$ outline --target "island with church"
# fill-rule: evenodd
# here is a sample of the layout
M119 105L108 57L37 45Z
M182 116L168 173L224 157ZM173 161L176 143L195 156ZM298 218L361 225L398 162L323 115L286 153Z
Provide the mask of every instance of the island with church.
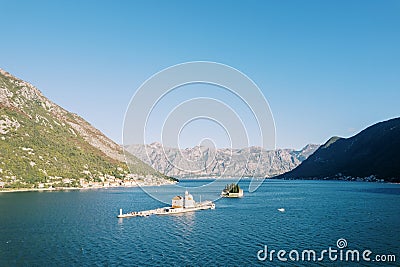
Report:
M172 198L172 205L169 207L157 208L157 209L141 211L132 212L123 214L122 209L120 209L120 214L116 217L120 218L139 217L143 217L153 215L170 215L191 212L199 210L215 209L215 203L209 200L201 202L196 202L191 194L187 190L184 196L179 195Z

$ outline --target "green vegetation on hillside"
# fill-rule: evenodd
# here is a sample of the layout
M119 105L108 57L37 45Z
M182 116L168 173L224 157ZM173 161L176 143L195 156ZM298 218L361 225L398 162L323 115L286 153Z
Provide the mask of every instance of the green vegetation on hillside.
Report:
M161 179L167 178L133 156L128 159L130 163L130 171L124 162L111 158L85 140L69 123L79 124L74 115L63 110L57 106L49 102L35 89L29 87L18 79L0 73L0 186L6 188L26 188L37 187L41 184L45 186L80 186L80 182L96 182L113 181L119 179L131 179L142 180L148 177L155 177ZM53 107L63 111L58 113L52 111ZM81 128L91 126L80 124ZM122 154L121 148L117 153ZM128 175L131 171L134 175Z

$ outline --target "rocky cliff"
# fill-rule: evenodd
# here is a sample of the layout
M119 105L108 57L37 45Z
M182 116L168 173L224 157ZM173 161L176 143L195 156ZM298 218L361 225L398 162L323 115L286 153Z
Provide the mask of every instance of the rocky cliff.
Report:
M166 175L176 177L240 177L244 176L271 177L291 170L297 166L318 148L318 145L308 145L299 151L291 149L280 149L268 151L259 147L254 147L239 149L219 149L215 150L207 147L198 147L183 149L164 147L158 143L153 143L149 145L131 145L127 147L128 151L157 170Z
M167 178L133 156L128 156L132 173L130 173L125 163L125 158L121 147L115 143L79 116L69 112L49 100L34 86L13 76L0 68L0 187L19 187L28 188L43 185L60 185L79 186L79 181L94 182L103 182L108 180L125 179L138 179L151 178L157 180Z

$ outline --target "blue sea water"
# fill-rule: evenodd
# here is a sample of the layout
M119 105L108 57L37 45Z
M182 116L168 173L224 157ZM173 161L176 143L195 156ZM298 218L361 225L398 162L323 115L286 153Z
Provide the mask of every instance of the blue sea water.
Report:
M400 266L400 185L395 184L330 181L293 181L267 180L253 193L246 192L250 181L243 180L239 183L245 190L245 197L238 199L220 199L216 201L216 209L169 216L155 216L124 219L115 218L121 208L127 212L166 206L138 188L121 188L56 192L36 192L0 193L0 266L229 266L252 266L256 265L281 266L344 266L351 263L337 260L333 261L326 258L322 261L281 261L274 256L272 260L259 261L256 254L267 246L268 250L313 250L318 252L331 247L339 250L336 243L338 239L347 239L347 249L363 251L367 249L372 251L371 260L378 254L396 256L396 262L359 261L353 265L376 266ZM198 202L200 194L203 200L217 198L227 181L218 181L203 187L197 187L210 182L185 180L180 183L181 189L171 186L154 187L146 189L164 200L183 193L185 188L189 188ZM279 212L277 208L284 208L286 212Z

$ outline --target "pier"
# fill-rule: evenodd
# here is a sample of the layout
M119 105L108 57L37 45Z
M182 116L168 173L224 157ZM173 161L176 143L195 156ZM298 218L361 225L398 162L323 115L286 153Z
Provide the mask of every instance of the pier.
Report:
M153 215L171 215L176 214L196 211L200 210L215 209L215 204L211 201L205 201L197 203L194 201L193 196L186 191L185 193L185 197L177 196L172 199L172 206L170 207L159 208L150 210L139 211L127 213L123 213L122 209L119 210L118 218L142 217Z

